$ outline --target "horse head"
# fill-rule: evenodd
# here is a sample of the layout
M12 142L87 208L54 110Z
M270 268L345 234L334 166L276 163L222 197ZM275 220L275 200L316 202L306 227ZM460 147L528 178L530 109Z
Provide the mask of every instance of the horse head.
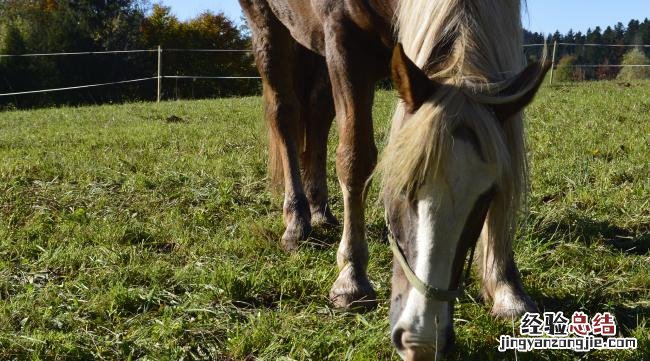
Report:
M548 69L548 64L532 64L514 77L498 84L486 83L479 86L470 81L455 79L432 79L409 59L399 44L392 56L392 79L406 110L403 122L393 130L381 162L386 215L394 257L391 305L391 329L393 343L405 359L427 359L450 349L454 336L452 315L454 300L460 295L463 283L463 267L469 250L474 247L488 217L499 218L499 204L507 204L510 173L510 156L503 131L505 122L522 120L516 117L534 97Z

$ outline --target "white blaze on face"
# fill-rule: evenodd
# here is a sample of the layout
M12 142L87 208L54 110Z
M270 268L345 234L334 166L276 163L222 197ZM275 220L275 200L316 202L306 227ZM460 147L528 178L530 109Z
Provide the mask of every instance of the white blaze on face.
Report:
M469 142L455 139L449 156L445 161L445 172L436 178L430 177L417 193L418 224L416 245L417 253L416 259L412 266L417 276L432 287L448 290L452 275L451 270L457 246L467 218L479 197L494 185L496 174L494 166L484 162ZM450 317L449 303L425 298L426 297L412 287L407 296L405 307L396 325L405 330L404 346L435 346L435 341L444 342L445 330L451 323ZM437 317L437 327L433 326Z

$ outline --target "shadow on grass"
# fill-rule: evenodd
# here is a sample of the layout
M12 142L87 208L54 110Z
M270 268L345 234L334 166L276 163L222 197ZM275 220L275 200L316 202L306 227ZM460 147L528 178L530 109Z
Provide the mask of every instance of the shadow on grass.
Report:
M231 303L233 306L239 309L246 309L250 310L259 309L263 309L274 310L278 308L278 305L281 300L281 295L276 292L264 292L254 296L246 295L240 299L232 300Z
M307 240L301 242L301 247L310 248L316 250L323 250L328 249L334 246L337 246L341 238L342 226L334 225L325 225L321 226L313 227L312 231Z
M642 224L636 227L636 230L619 227L608 222L598 221L572 213L566 217L564 217L557 221L547 222L533 220L533 223L539 224L536 234L543 239L554 239L558 233L573 238L577 238L586 244L591 244L597 241L602 241L604 245L628 254L643 255L647 254L650 249L650 225L646 224Z
M381 217L367 224L367 233L369 238L376 240L383 244L389 244L388 237L388 229L386 225L385 221L383 217Z
M175 243L163 240L165 237L160 235L153 231L146 229L144 225L138 225L136 226L130 226L125 229L122 235L118 240L118 243L123 245L140 246L149 251L159 253L171 253L176 247Z
M322 226L314 227L307 241L302 242L303 245L314 249L327 249L338 245L341 239L342 225L326 225ZM388 230L383 219L366 223L366 238L368 242L378 242L382 244L388 244Z

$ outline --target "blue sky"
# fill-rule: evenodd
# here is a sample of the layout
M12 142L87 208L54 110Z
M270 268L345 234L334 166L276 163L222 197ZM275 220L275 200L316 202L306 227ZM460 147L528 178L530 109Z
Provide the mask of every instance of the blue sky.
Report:
M641 20L650 17L650 0L619 0L615 1L607 0L527 0L528 6L528 12L524 13L522 19L524 27L533 31L551 33L557 30L565 32L571 28L575 30L586 31L589 27L614 25L619 21L626 25L632 17ZM237 0L162 0L162 3L172 7L173 12L182 19L190 18L205 10L222 11L233 20L239 21L241 11Z

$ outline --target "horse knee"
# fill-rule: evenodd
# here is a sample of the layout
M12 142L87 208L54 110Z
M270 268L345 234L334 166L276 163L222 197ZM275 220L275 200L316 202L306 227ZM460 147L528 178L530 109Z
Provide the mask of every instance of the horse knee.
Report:
M374 144L372 143L365 147L356 146L354 147L338 146L336 153L336 163L337 173L340 182L346 186L351 191L364 191L367 182L375 168L377 161L377 150Z

